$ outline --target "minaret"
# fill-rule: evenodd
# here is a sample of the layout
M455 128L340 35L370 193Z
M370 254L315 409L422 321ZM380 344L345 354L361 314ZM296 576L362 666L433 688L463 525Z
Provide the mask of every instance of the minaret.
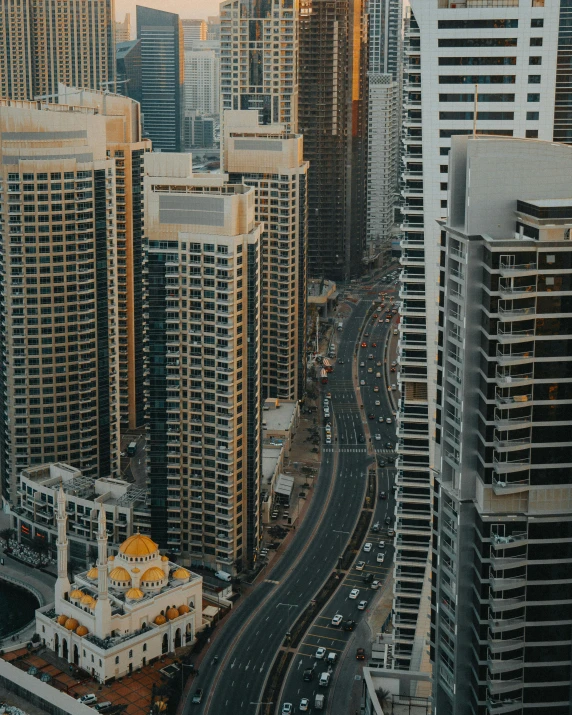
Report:
M70 591L70 582L68 576L68 543L66 530L67 526L66 499L61 483L57 497L57 510L56 514L58 535L57 540L57 579L55 587L55 594L56 602L65 600Z
M97 563L98 575L98 598L96 603L95 612L96 626L95 635L99 637L104 638L111 634L111 606L108 595L108 569L107 546L107 536L105 510L101 504L98 517L98 531L97 535L98 549L98 559Z

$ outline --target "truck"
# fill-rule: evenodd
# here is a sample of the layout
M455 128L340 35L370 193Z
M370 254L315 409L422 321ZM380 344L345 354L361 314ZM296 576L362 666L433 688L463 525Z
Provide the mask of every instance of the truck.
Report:
M134 456L136 452L137 448L137 444L135 441L131 441L128 446L127 451L128 456Z
M325 700L325 696L322 694L316 694L314 703L314 707L316 710L320 710L324 709Z
M328 377L327 373L325 369L322 369L320 374L321 380L321 384L327 384L328 382Z

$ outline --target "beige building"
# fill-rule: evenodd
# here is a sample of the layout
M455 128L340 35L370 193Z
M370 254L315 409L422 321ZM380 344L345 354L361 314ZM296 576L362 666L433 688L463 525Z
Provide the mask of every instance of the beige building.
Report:
M141 348L144 335L143 306L143 250L142 245L144 228L143 181L143 159L145 153L151 151L151 141L142 138L140 105L132 99L102 91L82 91L60 87L60 102L69 105L94 108L105 117L106 145L109 156L115 159L116 171L117 264L118 333L119 351L119 396L121 429L140 427L144 425L144 362Z
M1 356L0 467L3 498L15 504L17 480L21 469L54 461L69 463L90 477L113 476L118 472L119 444L119 381L115 162L107 156L107 119L92 109L4 100L0 102L0 216L2 228L0 265L4 277L0 285L0 352Z
M256 207L256 218L264 227L262 238L263 275L262 280L262 392L264 397L274 397L283 400L296 400L302 397L305 387L306 277L307 229L307 183L308 163L303 160L303 136L289 133L284 125L260 125L257 112L250 111L225 111L224 118L223 166L231 181L255 187Z
M201 19L182 19L181 21L183 30L184 40L184 50L186 51L193 50L198 43L207 39L207 23Z
M184 562L235 572L254 560L260 537L259 495L261 463L260 342L260 312L261 228L256 220L254 188L230 184L224 174L193 174L191 154L148 154L145 158L145 224L148 249L148 342L145 349L148 361L148 459L151 494L152 536L162 546L181 553Z
M50 0L15 0L0 3L0 97L12 99L32 99L36 97L57 94L59 82L72 86L100 89L104 87L115 79L115 35L114 0L85 0L81 2L54 2Z
M130 13L126 13L125 17L123 22L115 21L115 42L117 43L131 41L131 17Z

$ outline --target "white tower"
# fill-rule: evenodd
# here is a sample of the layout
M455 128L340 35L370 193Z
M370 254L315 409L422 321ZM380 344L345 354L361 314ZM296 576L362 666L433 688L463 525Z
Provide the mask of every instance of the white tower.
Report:
M100 506L98 518L98 532L97 536L98 548L98 559L97 563L98 575L98 597L95 608L96 626L95 633L100 637L105 638L111 633L111 606L108 595L108 572L107 541L106 520L104 507Z
M61 484L57 496L57 527L58 531L57 546L57 579L55 589L56 602L65 599L70 590L70 584L68 576L68 545L66 529L67 524L66 505L66 497Z

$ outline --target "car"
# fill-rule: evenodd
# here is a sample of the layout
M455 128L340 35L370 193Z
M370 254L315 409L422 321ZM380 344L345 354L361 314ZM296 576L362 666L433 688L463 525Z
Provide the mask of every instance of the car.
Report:
M326 393L326 397L329 399L333 398L332 397L332 396L331 392L327 392L329 393Z
M323 687L327 687L329 684L331 676L329 672L323 672L320 676L319 685Z
M392 522L392 520L390 516L386 516L384 520L384 521L386 525L390 525Z
M365 649L360 647L356 649L356 659L361 660L365 659Z
M363 361L360 362L360 367L365 367L365 362Z
M330 652L329 652L327 657L327 661L329 665L333 665L336 663L337 657L336 653L332 651Z
M379 416L381 417L378 417L378 423L383 423L384 421L384 420L383 416Z
M385 547L385 541L383 540L381 540L378 545L379 550L380 549L384 549Z
M367 347L367 343L366 342L362 342L361 345L362 348L366 348Z
M368 354L368 360L373 360L374 358L373 354Z
M385 321L386 323L390 323L390 321L391 323L390 318L386 318Z
M389 528L388 531L388 536L393 537L395 534L395 532L393 528Z
M381 441L382 437L381 438L381 433L380 435L379 433L375 435L375 440L377 441Z
M314 673L314 669L310 667L305 669L303 675L303 680L307 682L312 681Z
M376 364L379 368L380 367L382 366L382 362L381 361L377 361Z
M319 647L316 651L315 655L314 657L319 660L323 659L324 658L326 653L326 649L322 647Z
M392 418L391 417L387 417L386 419L386 423L389 424L393 423L392 422Z
M396 384L394 383L393 382L391 386L394 391L396 391L398 389Z
M358 438L358 440L360 443L364 443L365 442L365 438L363 434L360 434Z
M378 343L374 342L372 343L372 347L377 348L377 344Z
M394 329L393 331L393 335L398 335L398 329Z
M282 715L290 715L293 711L293 707L291 703L285 702L282 707Z
M360 380L360 386L365 386L366 382L365 384L365 380L361 379L363 380Z
M370 542L366 542L363 548L364 552L370 552L372 549L372 543Z
M203 696L203 689L199 688L195 690L195 691L192 698L192 702L193 704L197 704L201 703Z
M92 705L96 703L97 702L97 698L95 694L86 694L77 698L77 701L85 705Z
M375 393L379 392L379 386L377 385L375 385L373 389L373 390Z
M373 590L377 590L381 584L381 582L377 580L374 580L371 584L371 589Z
M331 445L332 443L331 436L326 436L325 442L327 445Z
M351 619L346 620L343 625L343 630L346 631L353 631L355 627L356 623L356 621Z
M365 610L368 602L365 600L363 600L359 602L357 606L358 610Z
M339 358L337 362L338 362L338 364L342 365L344 364L344 360L340 358Z
M372 413L371 412L368 416L368 419L373 420L375 419L375 415Z
M377 314L373 314L373 316L372 316L374 320L378 318L378 314L376 313Z
M375 402L375 406L380 406L381 404L380 400L376 400Z
M381 372L377 371L379 372L376 372L376 376L375 374L376 379L380 379L382 376L381 377Z
M349 598L352 599L357 599L357 598L359 594L359 589L354 589L356 588L352 589L349 595Z
M309 707L309 699L307 698L302 698L300 702L299 709L299 711L308 711Z
M368 584L370 584L374 579L373 573L367 573L363 575L362 579L363 583Z
M363 570L365 566L365 562L363 561L358 561L355 566L356 570L360 571L364 571Z
M343 616L341 614L337 614L332 618L331 625L335 627L339 627L341 624L343 620Z
M378 521L374 523L372 527L372 531L377 532L380 530L380 522Z
M390 370L390 372L396 372L396 368L395 367L391 367Z
M387 498L387 493L385 491L381 491L379 494L379 498L383 500L386 500Z
M365 332L364 335L364 337L369 337L370 333L369 332Z
M94 710L98 712L107 712L110 710L114 707L111 701L104 701L104 702L94 705Z
M383 563L384 561L385 556L383 552L378 552L376 558L377 563Z
M377 462L378 466L386 466L387 462L386 461L383 457L379 457Z
M388 441L385 445L386 448L393 451L394 447L393 443L389 442Z
M391 365L394 366L398 365L397 364L397 361L395 360L393 361L392 361Z
M370 367L368 369L368 374L371 373L373 373L373 369L374 368Z

